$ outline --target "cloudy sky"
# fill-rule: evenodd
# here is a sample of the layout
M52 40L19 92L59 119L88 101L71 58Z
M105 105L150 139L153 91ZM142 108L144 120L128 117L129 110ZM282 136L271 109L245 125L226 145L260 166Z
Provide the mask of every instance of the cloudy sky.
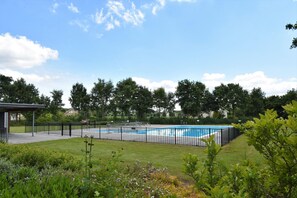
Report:
M86 1L74 0L1 0L0 7L0 73L17 79L22 77L28 82L33 84L39 89L40 93L50 96L50 91L61 88L64 92L64 102L69 108L69 96L72 85L78 82L83 84L90 90L98 78L110 80L115 84L121 80L131 77L139 84L144 85L151 89L163 87L168 91L174 91L178 81L185 79L201 81L211 90L221 83L238 83L247 90L260 86L267 95L280 95L293 88L297 89L297 49L289 49L293 37L297 37L297 32L285 30L285 24L297 22L297 0L90 0Z

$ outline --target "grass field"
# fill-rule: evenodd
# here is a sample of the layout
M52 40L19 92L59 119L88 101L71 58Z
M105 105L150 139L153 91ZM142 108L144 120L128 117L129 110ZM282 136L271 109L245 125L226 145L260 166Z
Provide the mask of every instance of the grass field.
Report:
M25 131L25 126L10 126L10 132L17 133L24 133Z
M99 164L99 159L104 160L108 160L111 156L112 151L115 151L123 149L123 154L121 158L125 163L132 163L137 160L143 163L151 162L154 166L167 168L171 174L184 178L183 169L183 157L189 153L196 154L202 158L205 158L204 148L199 147L179 145L161 144L152 143L130 142L106 140L98 140L94 139L93 158L95 163ZM223 162L226 166L230 166L239 162L245 159L248 159L256 163L260 164L264 161L254 148L247 145L246 141L246 137L242 135L229 144L224 146L219 156L219 160ZM29 144L31 146L38 147L41 149L47 149L62 152L70 153L79 158L83 159L83 154L82 150L84 147L84 139L80 138L76 138L72 139L42 142Z

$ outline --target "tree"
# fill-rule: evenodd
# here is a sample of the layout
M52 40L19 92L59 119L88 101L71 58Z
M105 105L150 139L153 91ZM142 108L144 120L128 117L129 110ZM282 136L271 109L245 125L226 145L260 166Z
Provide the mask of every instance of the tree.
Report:
M11 87L13 81L12 77L8 77L1 74L0 75L0 101L7 102L9 102L9 99Z
M69 99L71 105L73 109L79 111L79 113L83 113L85 114L88 110L90 101L90 97L87 93L87 89L80 83L76 83L76 84L72 86L71 95Z
M96 111L97 117L104 118L107 114L109 109L110 103L112 99L114 90L114 87L111 81L106 81L102 79L98 79L98 82L93 84L95 85L94 86L91 91L91 103L92 109Z
M236 111L241 109L245 107L246 101L247 96L248 98L248 92L242 88L239 84L235 84L231 83L226 85L222 84L219 86L215 87L215 88L213 92L215 99L219 106L219 109L224 111L225 109L234 119L236 116Z
M279 115L283 115L283 111L281 97L279 96L271 95L273 96L266 97L264 103L266 111L268 109L275 109L273 110L277 111L278 116Z
M167 95L166 110L168 112L170 116L174 116L174 112L176 101L175 94L171 92L170 91Z
M286 27L287 30L297 30L297 22L294 24L287 24ZM293 48L297 48L297 38L293 38L292 43L290 47L292 49Z
M115 89L115 103L121 112L122 118L124 115L129 117L131 116L131 112L135 96L134 96L137 90L137 86L136 82L131 79L133 78L128 78L118 82Z
M57 115L58 111L62 110L62 108L64 105L62 101L63 91L61 90L53 90L51 93L51 98L52 98L50 106L50 111L53 115Z
M153 91L153 99L154 107L157 108L158 112L158 115L161 116L161 112L165 110L167 106L167 95L164 88L160 87L162 88L159 88Z
M15 81L14 82L11 87L9 99L9 102L22 103L38 103L39 101L39 92L37 88L32 84L27 84L25 80L22 78Z
M179 103L184 114L194 116L200 116L201 112L202 112L203 100L205 93L206 89L204 84L200 82L190 81L186 79L186 80L179 81L178 84L175 94L177 98L177 102Z
M138 86L136 91L134 95L133 103L132 107L136 112L137 118L141 120L143 120L144 119L146 114L150 113L152 110L153 102L153 98L152 94L147 88L142 86Z
M206 89L203 100L202 111L206 113L210 113L212 111L218 111L219 109L218 103L216 102L215 97L214 95L207 90Z
M264 108L265 94L266 93L262 92L261 88L253 88L250 94L249 94L247 106L246 110L246 114L247 116L258 117L260 113L264 113Z

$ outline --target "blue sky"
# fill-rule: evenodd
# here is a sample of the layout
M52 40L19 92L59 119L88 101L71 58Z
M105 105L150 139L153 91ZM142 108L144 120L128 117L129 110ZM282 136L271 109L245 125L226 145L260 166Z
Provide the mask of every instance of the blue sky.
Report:
M152 90L162 86L168 91L174 91L178 81L186 79L204 82L210 90L221 83L238 83L246 89L250 90L254 87L261 87L267 95L276 94L280 95L293 88L297 89L297 49L289 49L292 38L297 36L297 32L285 30L285 24L297 22L297 0L137 0L89 0L85 1L77 0L1 0L0 7L0 73L14 77L15 79L23 77L26 81L35 85L41 93L49 96L52 89L62 89L64 93L64 103L69 107L68 99L72 85L78 82L84 84L89 91L98 78L110 80L115 84L120 80L131 77L139 84L146 86Z

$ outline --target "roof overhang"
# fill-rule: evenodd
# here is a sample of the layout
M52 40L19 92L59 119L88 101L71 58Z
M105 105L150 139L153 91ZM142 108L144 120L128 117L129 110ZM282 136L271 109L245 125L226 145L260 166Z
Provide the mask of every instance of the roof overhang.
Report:
M33 104L17 103L1 103L0 101L0 112L19 112L34 111L36 110L45 108L45 105L43 104Z

